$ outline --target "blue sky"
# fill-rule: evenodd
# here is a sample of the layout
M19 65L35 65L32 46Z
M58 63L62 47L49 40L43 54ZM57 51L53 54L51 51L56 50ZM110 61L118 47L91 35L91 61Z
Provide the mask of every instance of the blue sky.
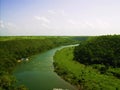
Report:
M97 35L116 34L120 34L120 0L0 0L0 36L4 36L8 35L12 36L13 35Z

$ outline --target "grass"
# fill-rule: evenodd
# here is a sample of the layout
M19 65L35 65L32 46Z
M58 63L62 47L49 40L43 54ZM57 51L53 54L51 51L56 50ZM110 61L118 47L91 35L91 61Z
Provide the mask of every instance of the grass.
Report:
M73 55L74 47L68 47L66 48L65 48L61 50L57 51L54 57L54 62L55 72L59 73L57 74L59 75L64 79L77 87L78 89L83 90L120 90L120 79L117 78L111 74L107 75L108 74L102 74L96 69L91 66L85 66L84 64L80 64L80 63L74 60L73 59ZM110 69L108 70L110 71L114 71L116 70ZM119 72L118 70L117 72Z

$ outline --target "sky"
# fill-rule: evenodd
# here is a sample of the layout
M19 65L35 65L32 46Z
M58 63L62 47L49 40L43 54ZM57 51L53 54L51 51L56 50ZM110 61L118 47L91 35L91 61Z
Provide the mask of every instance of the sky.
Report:
M13 36L32 35L70 35L75 36L98 35L118 34L120 34L120 0L0 0L0 36Z

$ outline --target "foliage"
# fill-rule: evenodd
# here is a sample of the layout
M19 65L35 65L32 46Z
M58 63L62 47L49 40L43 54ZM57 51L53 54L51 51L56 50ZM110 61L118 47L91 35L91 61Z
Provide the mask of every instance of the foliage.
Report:
M78 89L83 90L119 90L120 88L120 79L116 78L117 77L112 75L114 74L110 73L110 71L112 71L119 70L120 73L120 70L120 69L115 68L111 67L108 70L109 70L109 74L107 73L108 71L105 73L107 74L101 74L101 73L98 69L104 68L106 66L102 64L97 64L93 66L94 65L85 65L80 63L75 60L73 60L74 56L74 47L68 47L70 48L65 48L56 52L54 58L54 62L55 72L59 73L57 74L59 75L64 79L77 87Z
M15 82L16 81L14 77L9 74L5 72L0 72L0 87L4 90L10 90L14 89L14 86L13 85Z
M107 36L103 36L95 37L83 42L81 42L79 46L75 48L74 55L75 57L73 58L81 63L88 65L95 64L104 64L105 66L120 67L120 35L111 35Z
M27 58L31 56L32 55L43 52L50 49L61 45L65 45L70 44L77 43L80 41L76 39L72 39L72 37L67 37L63 36L65 37L51 36L46 37L44 36L35 36L37 37L31 36L22 36L24 37L20 36L1 36L0 39L0 90L2 89L3 90L26 90L28 89L24 86L17 86L19 87L14 86L16 81L15 80L12 75L12 73L17 65L17 60L21 60L23 58Z

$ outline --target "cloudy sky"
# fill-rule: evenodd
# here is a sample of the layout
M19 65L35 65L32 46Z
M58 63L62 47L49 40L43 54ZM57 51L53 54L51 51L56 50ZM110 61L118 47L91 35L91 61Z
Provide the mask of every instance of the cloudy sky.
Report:
M115 34L120 34L120 0L0 0L0 36L9 35L57 35L96 35Z

